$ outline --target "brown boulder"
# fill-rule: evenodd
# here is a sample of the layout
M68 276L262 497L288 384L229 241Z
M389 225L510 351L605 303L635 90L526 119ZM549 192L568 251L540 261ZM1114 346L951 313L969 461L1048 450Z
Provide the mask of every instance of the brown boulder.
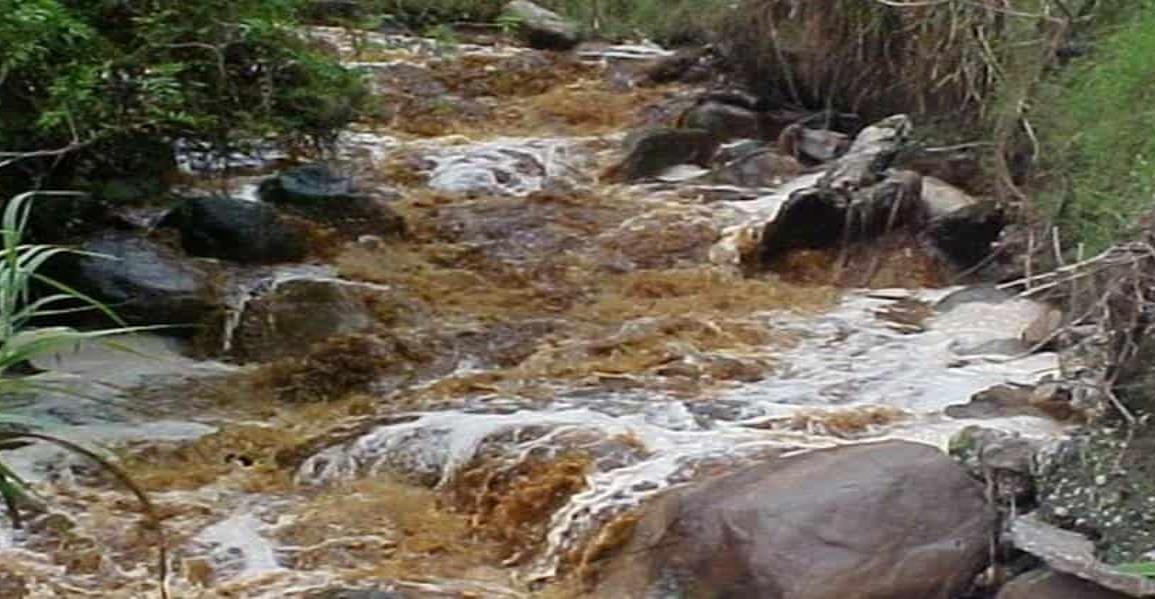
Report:
M700 129L675 129L663 128L645 132L632 139L625 157L617 164L609 168L603 175L603 179L609 182L630 182L659 175L668 168L684 164L693 164L704 167L709 165L719 146L717 139L708 131Z
M959 465L930 445L893 441L841 447L788 456L667 494L651 505L629 544L611 565L597 596L629 598L668 595L684 597L756 597L764 599L892 599L896 598L945 599L965 589L986 563L990 536L994 533L994 516L981 488Z
M1045 570L1040 570L1021 575L1010 582L1001 590L995 599L1122 599L1129 596L1105 589L1085 580L1072 576Z
M332 337L363 331L371 326L373 321L366 306L348 285L334 281L319 279L293 279L281 283L265 295L250 301L244 306L234 338L234 351L242 360L265 361L304 355L316 344Z
M737 139L761 139L760 116L749 108L731 103L725 103L718 101L705 101L697 104L686 111L681 117L679 125L685 128L706 130L721 143Z

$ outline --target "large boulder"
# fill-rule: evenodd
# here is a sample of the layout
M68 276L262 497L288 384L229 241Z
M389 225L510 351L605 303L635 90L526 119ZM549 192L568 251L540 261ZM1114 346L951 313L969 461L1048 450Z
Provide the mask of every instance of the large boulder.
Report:
M220 295L214 283L217 278L209 266L189 259L173 249L149 239L130 234L113 232L104 234L88 241L79 247L83 254L60 256L49 266L48 275L108 305L125 321L134 325L198 325L219 310Z
M925 238L951 262L960 269L967 269L976 266L990 255L1006 223L1006 217L1001 207L993 201L984 201L967 205L931 220L924 231Z
M760 115L749 108L730 103L725 103L718 101L706 101L697 104L683 113L679 125L685 128L706 130L721 143L736 139L761 139Z
M573 48L582 40L577 26L561 16L526 0L514 0L507 4L502 16L516 23L520 34L529 46L536 49L565 51Z
M959 465L930 445L893 441L809 452L778 459L664 495L649 507L630 542L611 565L598 596L629 598L658 596L699 597L756 597L780 599L893 598L947 599L966 589L987 561L990 538L995 532L995 518L981 487Z
M995 599L1123 599L1129 596L1102 588L1095 584L1077 577L1046 570L1037 570L1019 576L1003 587Z
M275 208L268 204L228 197L202 197L187 199L163 217L158 226L175 228L179 231L182 245L186 252L196 256L216 258L245 263L272 263L302 260L306 254L306 241L304 231L285 220Z
M267 361L307 354L312 346L332 337L360 332L370 327L374 323L366 306L349 285L338 281L323 279L292 279L280 283L267 293L250 301L245 305L233 338L233 351L239 358L254 361Z
M781 154L768 147L762 146L752 148L715 168L711 173L710 177L715 183L745 187L770 187L781 183L802 173L804 167L795 158Z
M362 235L402 235L406 228L403 218L387 205L384 200L358 190L352 178L340 175L325 165L311 164L287 170L266 180L260 185L259 194L262 200L276 205L292 214L329 226L348 237L356 237Z
M720 144L711 132L701 129L680 129L662 128L647 131L631 139L628 145L626 156L617 164L609 168L603 178L611 182L631 182L656 176L672 167L685 164L692 164L703 167L708 167Z

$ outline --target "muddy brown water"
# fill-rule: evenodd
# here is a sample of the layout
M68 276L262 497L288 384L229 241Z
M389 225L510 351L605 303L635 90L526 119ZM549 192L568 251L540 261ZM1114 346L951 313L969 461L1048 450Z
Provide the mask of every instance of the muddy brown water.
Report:
M597 181L628 127L686 89L618 91L600 76L602 59L632 60L661 53L651 47L590 50L586 65L528 96L466 98L494 110L484 127L467 117L425 137L376 123L363 123L340 140L340 163L369 183L402 191L398 205L414 232L406 241L360 239L312 262L263 273L252 287L238 288L223 338L225 349L246 302L283 280L329 280L355 288L379 320L368 334L385 355L381 383L324 402L290 403L269 386L269 368L193 358L179 342L149 335L124 340L136 353L84 346L40 362L42 381L72 386L86 397L48 392L6 399L5 417L107 451L149 491L164 521L172 597L325 597L342 588L397 590L419 597L523 597L572 595L575 577L620 539L647 500L659 492L786 452L887 438L913 439L943 446L950 435L975 421L947 417L944 409L996 384L1033 382L1058 368L1053 353L1021 354L1017 335L1039 316L1040 307L1025 300L959 302L947 313L932 307L957 289L931 287L939 268L913 247L888 247L881 279L854 283L830 274L831 256L801 256L776 272L743 277L736 262L747 234L771 217L790 191L814 182L810 174L773 188L726 195L678 178L657 185L605 186ZM52 507L19 530L0 523L0 595L7 597L157 597L156 535L131 497L90 464L42 444L2 452L5 462L33 482ZM369 38L376 55L357 59L361 68L441 64L465 55L481 73L470 84L489 93L501 86L481 84L488 65L530 53L520 48L461 45L448 50L427 39ZM1056 435L1060 424L1023 414L984 420L980 424L1037 436ZM258 178L237 176L204 183L252 197ZM325 369L378 357L347 354L310 376L339 376ZM613 115L595 102L613 96ZM318 32L340 43L340 31Z

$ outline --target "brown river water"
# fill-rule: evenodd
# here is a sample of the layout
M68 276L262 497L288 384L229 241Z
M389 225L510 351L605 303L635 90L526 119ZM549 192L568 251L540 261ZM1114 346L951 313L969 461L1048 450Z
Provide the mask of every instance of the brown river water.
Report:
M689 90L676 87L621 89L606 68L662 54L649 46L597 47L578 61L547 58L521 48L462 44L446 49L431 41L378 36L351 62L383 81L408 68L431 73L466 101L410 105L389 126L364 122L339 140L340 163L369 187L393 189L412 233L404 241L367 238L326 248L312 263L252 272L239 284L215 350L230 350L250 301L290 281L322 281L350 289L372 309L372 342L334 342L317 361L259 366L200 357L178 341L145 335L123 340L135 353L86 346L41 362L44 381L76 386L87 398L46 393L12 400L7 417L109 452L150 493L165 526L171 597L341 597L339 589L397 590L407 597L570 597L606 552L621 544L646 501L666 489L786 452L887 438L913 439L943 446L952 434L974 421L949 417L943 411L998 383L1033 383L1059 367L1054 353L1024 354L1017 339L1043 308L1028 301L944 288L945 270L913 246L882 247L881 266L869 282L831 271L836 257L819 251L796 257L778 273L744 274L736 263L750 232L767 222L790 191L815 181L809 174L766 189L726 189L689 182L684 168L661 183L600 185L597 175L613 161L625 133ZM19 530L0 520L0 597L159 597L156 537L133 497L90 464L39 443L3 453L4 461L35 482L52 507ZM1059 434L1062 425L1035 415L981 420L982 425L1043 437ZM259 176L212 177L197 170L189 184L251 197ZM367 368L377 380L347 393L341 377ZM340 31L318 30L318 36L346 46Z

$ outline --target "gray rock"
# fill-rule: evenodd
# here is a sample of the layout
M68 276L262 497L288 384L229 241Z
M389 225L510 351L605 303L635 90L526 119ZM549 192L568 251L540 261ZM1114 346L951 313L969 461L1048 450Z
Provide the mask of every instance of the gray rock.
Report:
M785 597L801 599L916 597L946 599L965 589L986 563L989 540L994 531L994 516L979 484L947 456L930 446L906 442L888 442L840 447L785 457L666 494L650 505L633 538L608 568L608 576L596 596L631 598L659 596L700 597Z
M928 218L933 219L945 216L956 211L979 203L980 200L953 186L937 178L923 176L922 202L925 204Z
M245 307L235 334L235 352L241 359L263 361L306 354L310 347L331 337L363 331L371 326L373 321L366 307L347 286L338 282L325 280L296 279L283 282L265 295L250 301Z
M404 219L385 203L383 199L364 193L357 189L352 178L336 174L328 166L313 164L290 169L266 180L260 185L259 194L262 200L278 206L290 213L332 227L346 238L354 238L364 235L403 235L406 229Z
M707 101L695 105L684 113L680 125L685 128L706 130L716 139L722 143L736 139L760 139L762 134L759 115L754 111L744 107L716 101Z
M526 0L514 0L507 4L503 12L504 16L517 22L519 32L528 45L536 49L565 51L574 48L581 40L580 32L575 24L555 13Z
M763 145L756 145L753 148L726 161L711 172L710 179L719 184L746 187L769 187L800 174L803 169L802 165L793 157L783 155Z
M995 494L1002 502L1009 503L1013 500L1020 504L1032 498L1034 491L1035 457L1041 448L1040 442L1024 438L1018 434L970 425L952 437L949 444L949 454L963 464L976 479L987 481L993 484Z
M64 255L50 266L47 273L53 278L105 303L130 325L198 325L220 309L219 294L214 282L215 274L208 265L191 260L166 246L146 238L124 233L106 233L82 244L79 249L87 255Z
M1122 599L1129 596L1109 590L1077 577L1046 570L1037 570L1018 576L1001 589L995 599Z
M1041 559L1054 570L1094 582L1097 586L1117 591L1131 597L1155 597L1155 580L1140 576L1125 574L1102 562L1096 557L1094 543L1079 533L1059 528L1046 523L1033 514L1014 519L1011 529L1013 541L1016 547Z
M306 256L306 242L304 232L286 221L273 207L267 204L227 197L189 198L164 216L158 226L176 228L180 234L182 246L190 255L223 259L243 263L269 263L299 261Z
M851 191L872 185L882 180L897 154L906 142L912 130L911 120L905 115L894 115L863 129L857 136L846 153L837 160L819 182L820 186L840 190Z
M618 182L631 182L655 176L672 167L684 164L692 164L707 168L720 145L709 131L698 129L676 129L664 128L646 131L630 141L626 156L617 164L608 169L604 177L607 181Z

